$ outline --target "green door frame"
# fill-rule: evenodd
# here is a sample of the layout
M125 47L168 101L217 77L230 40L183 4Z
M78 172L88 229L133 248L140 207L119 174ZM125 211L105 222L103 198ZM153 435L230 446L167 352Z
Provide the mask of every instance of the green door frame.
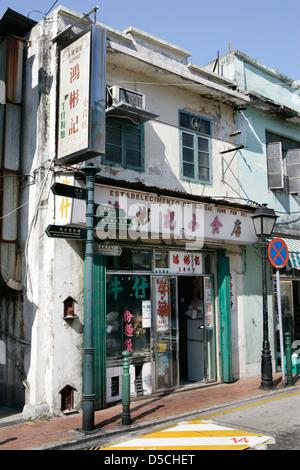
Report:
M218 250L218 288L219 300L220 322L220 341L221 363L221 373L223 382L229 383L233 382L232 361L232 345L231 312L230 285L230 276L229 257L225 257L225 250Z
M94 255L93 274L93 335L94 357L94 369L95 391L95 410L106 408L106 257L103 255Z

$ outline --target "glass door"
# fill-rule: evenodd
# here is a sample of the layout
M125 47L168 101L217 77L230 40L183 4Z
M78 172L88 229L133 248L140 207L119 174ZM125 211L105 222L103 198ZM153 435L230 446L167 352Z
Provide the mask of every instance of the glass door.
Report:
M214 303L213 280L212 276L204 276L203 279L204 305L205 326L205 347L206 379L207 382L216 380L216 359L215 336L215 324Z
M176 277L164 276L156 276L152 278L153 332L153 390L160 390L179 386L178 340L179 340L178 330L177 299L177 281Z

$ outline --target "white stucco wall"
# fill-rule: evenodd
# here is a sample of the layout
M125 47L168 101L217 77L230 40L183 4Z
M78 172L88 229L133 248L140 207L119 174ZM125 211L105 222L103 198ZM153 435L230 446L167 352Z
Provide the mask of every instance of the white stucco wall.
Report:
M55 223L55 198L50 189L55 173L65 169L51 166L55 155L57 46L50 42L58 30L55 20L46 24L40 23L30 31L27 45L24 72L22 166L21 172L32 175L31 183L22 188L20 194L20 204L26 204L20 211L21 226L19 241L24 253L24 278L25 292L23 305L19 307L24 323L25 336L32 345L25 352L24 365L26 396L26 411L34 413L42 404L44 413L60 413L60 390L66 385L71 385L74 389L75 408L79 409L81 405L83 309L83 242L49 239L45 233L46 226ZM140 50L124 60L124 52L133 46L123 33L116 33L121 45L117 54L112 48L108 55L107 84L122 84L146 94L146 107L159 114L159 119L145 123L145 172L140 172L101 165L101 176L111 178L113 183L123 180L204 196L219 197L239 197L237 160L232 153L221 156L219 152L235 146L235 139L229 136L236 129L233 107L224 101L241 98L230 89L226 98L226 88L212 83L214 97L219 92L224 98L217 100L204 94L208 86L208 80L193 81L182 52L161 44L165 54L157 59L158 40L155 54L149 54L145 45L153 42L153 38L144 38ZM212 120L212 153L213 183L205 186L180 180L178 112L180 108ZM235 247L231 255L232 267L237 281L233 339L234 349L234 370L239 374L243 369L244 353L243 310L240 297L242 290L242 254ZM69 296L74 298L77 318L69 322L63 319L63 300ZM222 182L222 159L231 164ZM183 73L185 80L179 77L179 70ZM57 18L57 11L53 11L53 18ZM136 69L137 59L140 65Z

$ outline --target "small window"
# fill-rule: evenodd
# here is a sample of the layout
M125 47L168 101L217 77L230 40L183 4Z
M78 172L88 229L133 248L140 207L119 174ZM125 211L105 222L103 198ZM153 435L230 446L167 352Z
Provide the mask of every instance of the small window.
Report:
M122 248L122 252L120 256L113 257L107 256L107 264L106 266L107 270L111 270L132 271L132 270L139 271L150 271L152 268L152 250L136 250L129 248Z
M292 194L300 193L300 142L273 133L266 131L266 151L267 159L268 185L269 189L282 189L286 192Z
M193 134L192 133L182 132L181 137L182 138L181 145L182 169L182 178L188 179L196 181L209 182L210 180L210 139Z
M211 122L204 118L184 112L179 112L179 123L181 128L189 129L190 131L180 130L181 150L181 174L182 178L196 182L200 182L207 183L211 181L211 139L205 135L211 135Z
M207 135L211 136L211 122L210 120L197 115L194 115L180 110L179 115L179 123L180 127L181 127Z
M143 144L144 138L143 125L136 125L121 121L112 118L107 120L106 131L106 147L104 159L105 163L112 164L118 164L126 168L130 168L138 170L144 170L143 152L144 154Z
M168 258L168 251L166 250L162 250L158 249L156 250L155 251L155 267L156 269L161 268L167 269L169 267Z

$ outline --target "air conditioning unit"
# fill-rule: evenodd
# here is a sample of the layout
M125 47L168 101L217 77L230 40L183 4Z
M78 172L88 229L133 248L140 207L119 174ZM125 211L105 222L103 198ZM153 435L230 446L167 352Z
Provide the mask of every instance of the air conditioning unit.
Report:
M124 103L130 106L134 106L140 108L145 108L145 95L141 93L123 87L117 86L113 86L108 89L108 94L109 94L108 98L111 99L112 106L117 106L121 103Z
M159 115L146 108L145 104L145 95L141 93L116 85L107 88L107 97L106 116L110 117L121 118L119 117L130 119L131 122L135 124L141 124L150 120L157 118Z

